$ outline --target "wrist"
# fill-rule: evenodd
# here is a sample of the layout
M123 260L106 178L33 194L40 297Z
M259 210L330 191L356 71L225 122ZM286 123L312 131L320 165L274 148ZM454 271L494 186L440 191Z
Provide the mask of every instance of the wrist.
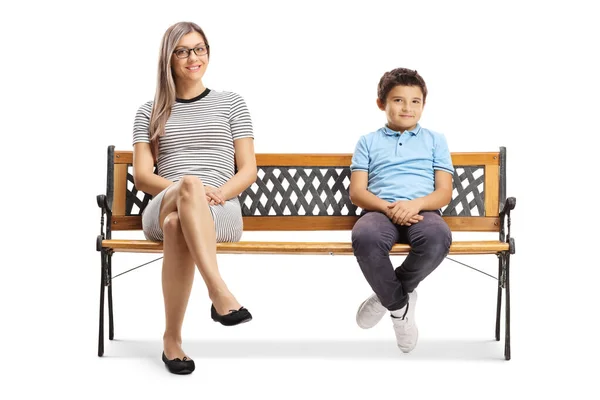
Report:
M225 200L228 200L236 196L234 193L231 193L230 189L224 185L218 188L220 189L221 193Z
M426 202L424 198L422 197L413 200L419 212L424 210L426 205Z
M379 207L379 211L385 214L387 214L389 210L389 205L390 205L393 203L383 200L380 203Z

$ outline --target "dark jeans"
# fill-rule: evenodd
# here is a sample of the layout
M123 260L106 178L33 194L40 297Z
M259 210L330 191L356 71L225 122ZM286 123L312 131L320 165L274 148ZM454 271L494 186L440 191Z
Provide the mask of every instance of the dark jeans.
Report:
M452 240L451 230L437 211L424 211L419 214L425 218L421 221L408 227L394 224L385 214L378 212L366 212L355 224L352 231L352 244L354 253L366 279L385 307L391 311L399 309L405 306L408 300L408 293L412 292L424 278L430 274L443 260L448 253ZM411 245L411 251L402 264L395 271L388 254L395 243L406 243Z

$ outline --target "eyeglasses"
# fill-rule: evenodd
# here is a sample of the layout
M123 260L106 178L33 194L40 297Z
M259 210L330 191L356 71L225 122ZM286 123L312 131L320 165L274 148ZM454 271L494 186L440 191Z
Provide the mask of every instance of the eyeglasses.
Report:
M185 48L181 48L177 49L173 52L177 58L182 59L188 58L191 53L192 50L196 56L201 56L207 54L209 46L207 45L205 46L199 46L192 49Z

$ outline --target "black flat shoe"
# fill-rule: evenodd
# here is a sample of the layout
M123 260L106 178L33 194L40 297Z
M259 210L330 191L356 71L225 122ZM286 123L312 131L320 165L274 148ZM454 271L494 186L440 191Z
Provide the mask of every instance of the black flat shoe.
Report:
M223 315L218 314L214 306L215 305L211 305L211 317L214 321L226 326L231 326L246 322L252 320L252 316L246 308L242 307L238 310L230 310L231 312L229 314Z
M162 355L162 359L171 373L183 375L192 373L195 369L195 365L194 361L184 357L183 360L177 358L170 360L168 359L163 351Z

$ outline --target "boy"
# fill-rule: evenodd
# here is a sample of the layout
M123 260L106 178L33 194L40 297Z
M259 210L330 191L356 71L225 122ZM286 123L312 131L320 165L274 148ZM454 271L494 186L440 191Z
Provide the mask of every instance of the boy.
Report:
M352 160L351 169L350 197L353 203L365 210L351 231L353 251L364 275L374 293L360 305L356 318L358 326L365 329L375 326L389 309L399 349L406 353L413 351L418 339L418 330L415 322L416 286L439 265L448 253L452 240L451 231L441 216L440 208L448 204L452 195L452 179L454 171L449 150L444 136L421 127L418 122L421 116L427 95L427 89L423 78L415 71L403 67L384 73L379 83L377 105L386 114L387 124L376 131L361 137L357 144ZM390 248L396 243L407 243L411 245L411 251L402 264L394 270L389 257Z

